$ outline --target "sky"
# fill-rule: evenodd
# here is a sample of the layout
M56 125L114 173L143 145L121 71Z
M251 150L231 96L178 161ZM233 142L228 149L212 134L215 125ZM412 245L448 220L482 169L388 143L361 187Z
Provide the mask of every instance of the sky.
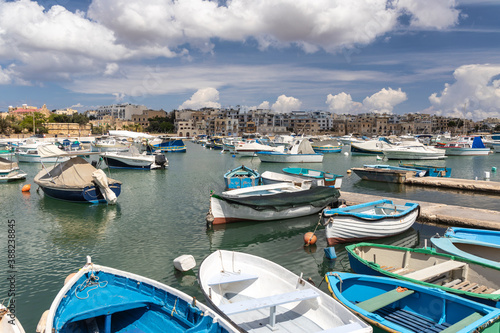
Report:
M75 108L81 112L105 105L124 103L144 105L152 109L197 109L204 107L240 108L244 110L263 108L279 112L299 110L356 114L368 112L401 114L417 112L479 120L500 115L500 1L484 0L218 0L78 0L10 1L0 0L0 111L5 112L11 106L26 104L39 107L46 104L49 109Z

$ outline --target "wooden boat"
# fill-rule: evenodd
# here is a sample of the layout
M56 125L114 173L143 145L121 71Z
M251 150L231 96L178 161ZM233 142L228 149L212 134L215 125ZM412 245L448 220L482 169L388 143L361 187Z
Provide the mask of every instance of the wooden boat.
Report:
M372 332L372 328L331 297L302 278L279 265L263 258L248 254L222 250L218 250L209 255L201 264L198 275L199 284L209 305L245 332L327 332Z
M332 203L336 203L340 194L337 189L329 187L302 187L296 186L290 183L279 183L277 184L265 185L234 190L224 192L220 195L212 194L210 200L210 210L207 219L207 223L213 220L213 224L220 224L251 220L266 221L292 218L310 215L320 212L323 208Z
M451 168L436 166L425 165L410 163L401 163L400 161L399 166L402 167L409 168L426 171L425 176L436 177L450 177L451 175Z
M415 177L424 177L427 171L414 168L406 167L396 166L381 164L376 164L374 165L364 165L365 168L370 168L388 170L395 170L410 171L414 171L416 172Z
M312 180L312 184L315 186L332 186L338 189L342 188L341 187L343 175L333 174L329 172L318 170L304 168L300 168L288 167L281 170L286 174L288 174L307 180Z
M481 304L438 289L386 277L379 277L337 272L328 272L325 277L330 291L338 301L376 328L389 332L413 333L418 332L441 332L466 333L474 331L497 333L500 328L500 309L485 306Z
M342 145L338 140L332 139L323 139L325 140L317 139L313 139L311 143L311 146L316 153L340 153L342 150Z
M390 277L438 288L500 309L500 268L467 259L439 253L431 249L398 247L371 243L360 243L346 246L351 268L356 273Z
M445 237L432 237L431 241L434 247L438 249L438 251L452 255L457 256L487 264L498 267L500 268L500 244L493 244L470 239L464 239Z
M321 215L322 221L325 227L327 242L329 246L341 243L380 238L391 236L404 232L411 227L419 216L420 206L415 203L407 203L404 205L396 205L390 200L385 199L353 206L334 208L336 209L324 209Z
M260 152L256 153L256 154L262 162L287 163L322 163L324 155L319 153L315 153L310 143L307 139L303 139L297 142L286 152Z
M467 228L453 227L449 227L446 231L444 235L446 237L450 237L462 239L467 239L479 241L481 242L494 244L499 245L500 243L500 231L494 230L481 229Z
M399 183L397 184L403 183L409 178L414 177L417 173L417 171L407 170L395 170L376 168L365 167L361 168L352 168L350 169L363 180L367 180L384 182Z
M220 332L238 332L238 330L220 316L201 303L184 293L171 287L151 279L127 272L112 268L93 264L88 257L87 264L70 278L58 293L51 305L49 310L45 312L39 323L40 333L61 332Z
M8 307L1 303L0 304L0 332L5 333L26 333L20 322L16 316L10 312Z
M313 179L305 179L302 177L298 177L287 174L269 171L266 171L261 174L261 178L263 185L267 185L280 183L287 182L292 183L298 186L302 186L303 182L307 186L313 186Z
M260 185L260 176L259 172L243 165L242 165L228 171L224 175L225 187L230 190L249 187L256 186Z
M114 204L121 191L121 182L107 177L102 169L97 169L92 165L82 158L74 155L75 153L58 152L51 149L45 150L40 146L40 152L49 156L53 154L62 154L71 158L67 161L56 164L48 168L42 163L43 169L35 176L34 181L44 192L47 196L61 200L93 203L106 202L109 204Z

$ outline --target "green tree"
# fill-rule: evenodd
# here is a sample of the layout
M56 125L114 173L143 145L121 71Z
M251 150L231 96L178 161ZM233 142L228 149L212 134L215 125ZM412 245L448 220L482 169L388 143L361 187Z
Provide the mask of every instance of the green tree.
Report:
M20 121L18 125L21 127L21 130L25 130L25 129L29 132L33 132L33 125L35 125L35 128L39 128L38 132L43 133L44 126L43 125L47 122L47 118L42 114L38 112L34 112L35 121L33 121L33 115L27 115Z

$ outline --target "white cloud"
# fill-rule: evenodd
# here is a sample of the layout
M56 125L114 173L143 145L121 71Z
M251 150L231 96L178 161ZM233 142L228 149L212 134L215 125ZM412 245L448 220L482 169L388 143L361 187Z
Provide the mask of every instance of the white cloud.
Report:
M12 81L8 70L4 69L0 66L0 85L5 84L10 84L11 82Z
M453 0L398 0L397 4L397 8L411 15L410 23L412 27L419 28L428 28L441 30L457 24L460 12L455 7L457 3Z
M119 65L115 63L108 63L104 72L105 77L106 76L110 76L114 75L118 72L119 68Z
M217 102L219 99L219 93L216 89L212 88L203 88L205 89L200 89L195 93L194 93L190 99L186 101L181 105L180 104L179 109L191 109L196 110L205 107L220 108L220 104Z
M270 103L267 101L265 101L261 103L257 108L258 109L265 110L269 110L270 108Z
M344 113L354 114L367 112L382 113L392 113L395 106L407 100L406 93L401 91L401 88L394 90L390 88L387 89L383 88L378 92L364 99L362 103L353 101L351 95L344 92L342 92L336 95L328 94L326 102L327 103L330 111L341 114Z
M286 95L282 95L280 96L279 96L276 102L272 105L271 109L276 112L281 113L288 113L292 111L300 110L302 103L300 100L293 97L287 97Z
M500 117L500 64L472 64L462 66L456 69L453 75L456 81L451 84L446 83L444 89L439 93L432 94L429 98L433 110L442 115L454 117L465 117L471 119L478 120L490 117Z

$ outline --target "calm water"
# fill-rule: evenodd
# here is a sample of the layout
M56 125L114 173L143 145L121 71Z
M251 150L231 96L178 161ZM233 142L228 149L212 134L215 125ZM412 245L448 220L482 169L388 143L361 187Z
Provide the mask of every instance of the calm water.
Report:
M15 219L16 251L16 313L27 332L33 332L41 315L50 305L67 275L83 266L87 255L92 256L93 262L142 275L170 285L203 300L196 281L195 273L180 273L175 271L172 260L183 254L192 254L199 265L205 256L217 249L235 250L258 255L276 262L297 273L302 272L319 284L325 272L332 270L349 270L349 264L343 246L336 246L338 259L332 262L324 258L325 236L322 227L317 230L318 241L315 247L303 248L303 233L315 230L318 219L316 215L299 219L273 222L236 224L208 231L205 222L211 189L217 192L223 191L223 173L241 164L253 167L262 172L266 170L278 171L286 165L260 163L257 158L240 158L207 149L189 142L187 154L168 154L169 169L156 171L111 170L111 177L124 182L117 206L74 204L46 198L42 192L37 193L33 178L42 166L35 164L22 164L21 168L29 174L25 183L0 184L1 223L0 228L0 300L8 297L7 220ZM499 196L461 193L456 191L442 191L361 181L356 175L347 176L346 170L352 167L378 163L374 157L348 156L341 154L326 155L323 164L311 164L302 166L327 170L344 175L343 189L347 191L500 210ZM500 168L500 153L483 157L455 157L433 163L453 167L452 176L466 179L484 178L484 171L490 171L493 165ZM415 224L414 228L401 235L380 242L416 247L435 233L444 231L443 227ZM26 183L32 183L31 194L22 194L21 187ZM492 173L490 181L500 181L497 173ZM327 290L324 282L320 288Z

